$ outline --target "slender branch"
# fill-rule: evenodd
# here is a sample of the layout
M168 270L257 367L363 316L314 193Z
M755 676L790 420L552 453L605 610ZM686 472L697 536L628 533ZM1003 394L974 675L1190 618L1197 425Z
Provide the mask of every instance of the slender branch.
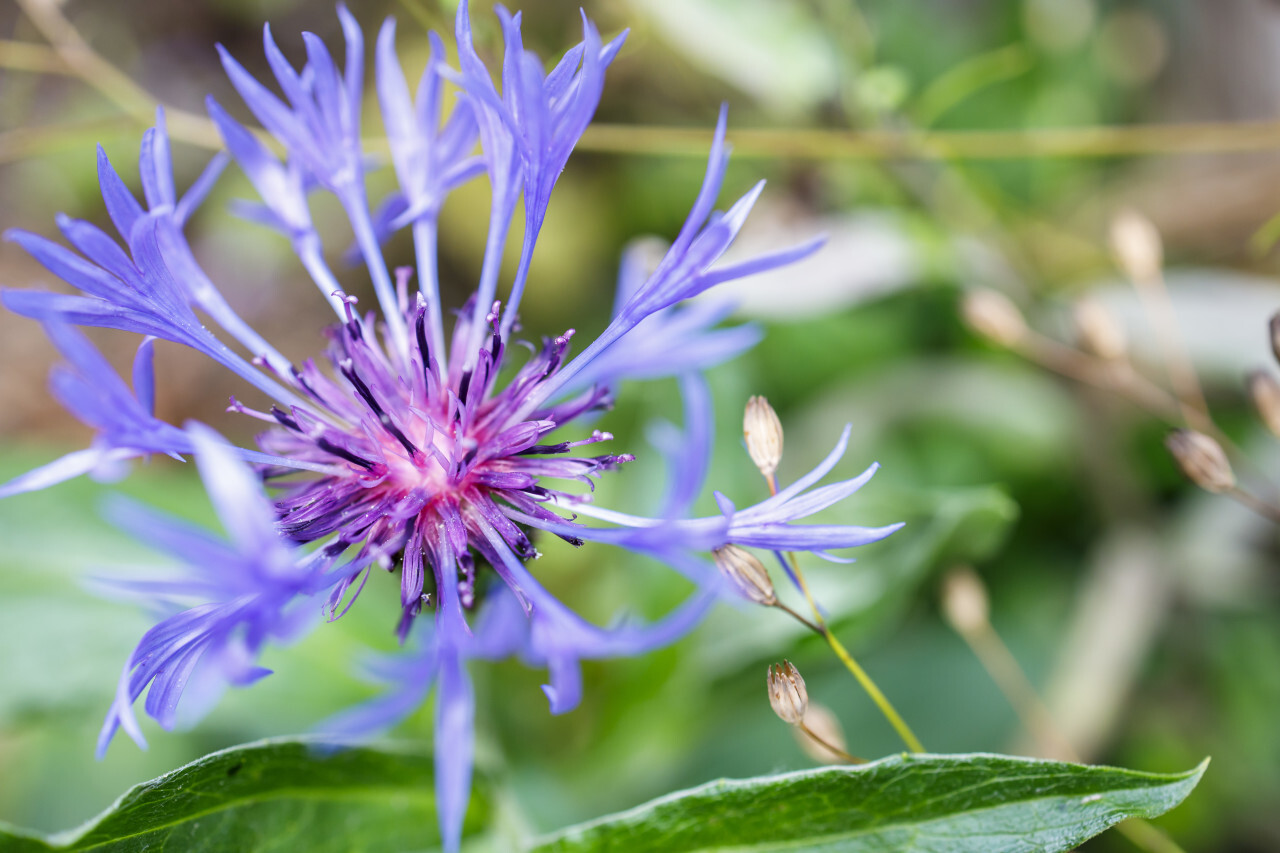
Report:
M158 101L124 72L94 51L53 0L17 0L20 7L50 44L51 48L72 73L138 121L150 126L154 119L154 111ZM170 137L206 148L221 148L220 136L214 123L206 117L183 110L169 109L166 114Z
M97 137L126 129L134 124L131 120L121 117L94 120L50 126L24 127L0 133L0 164L12 162L36 155L47 155L58 150L83 146L85 135Z
M1051 713L1010 650L989 620L984 609L980 612L967 611L966 618L949 618L952 626L969 647L1015 712L1023 726L1032 736L1042 754L1059 757L1063 760L1079 763L1082 758L1057 728ZM1142 818L1132 818L1115 825L1116 829L1137 847L1150 853L1186 853L1183 849L1166 834Z
M1280 524L1280 507L1262 499L1238 486L1236 486L1224 493L1229 497L1261 516L1272 522Z
M1144 377L1129 362L1113 362L1084 353L1029 329L1013 349L1026 358L1050 370L1075 380L1117 393L1144 410L1174 426L1188 425L1215 438L1224 446L1238 453L1239 449L1216 425L1208 415L1197 408L1183 405L1179 399Z
M1157 266L1147 275L1137 275L1133 282L1148 318L1155 327L1163 351L1165 368L1184 418L1191 426L1198 417L1212 424L1207 403L1189 354L1184 344L1162 270Z
M76 76L76 72L67 65L57 53L46 45L14 40L0 40L0 67L12 70L55 75L65 75Z
M1059 732L1049 709L1037 692L1009 648L1004 643L988 621L960 633L988 674L1016 712L1023 726L1031 735L1044 755L1070 761L1079 761L1080 757L1072 745Z
M802 721L795 725L806 735L823 748L847 762L853 764L862 764L866 763L866 759L855 756L840 748L834 745L814 732Z
M1280 143L1280 121L1189 124L1167 124L989 131L966 130L948 131L749 128L733 130L735 158L783 158L821 160L986 160L1119 157L1152 154L1183 154L1274 150ZM601 152L672 156L704 157L711 134L696 129L593 123L579 144L580 149Z
M819 128L741 128L734 131L735 156L742 158L837 160L991 160L1057 158L1086 158L1274 150L1280 143L1280 121L1196 123L977 131L856 130ZM0 67L75 75L139 122L150 125L157 100L122 71L94 51L52 0L17 0L23 10L49 42L57 60L22 42L5 42L0 54ZM596 123L589 127L577 148L604 153L704 158L711 134L690 128ZM206 148L221 148L216 126L205 116L167 106L170 134L173 139ZM370 138L370 148L382 149L386 143Z
M823 635L822 629L794 610L778 600L773 606L781 610L791 616L810 630L816 634Z
M803 574L795 554L788 551L786 555L795 578L813 614L813 622L808 621L780 603L778 605L825 639L836 655L858 682L898 734L911 752L925 752L923 745L880 689L829 629ZM769 474L766 478L771 494L777 495L777 483L775 475Z

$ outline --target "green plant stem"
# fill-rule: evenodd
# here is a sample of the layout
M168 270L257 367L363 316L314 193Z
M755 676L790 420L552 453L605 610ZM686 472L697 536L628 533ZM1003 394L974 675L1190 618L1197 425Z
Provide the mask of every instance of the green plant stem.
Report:
M851 764L862 764L867 763L865 759L855 756L840 748L834 745L814 732L802 721L795 725L808 737L823 748L847 762Z
M1037 743L1040 753L1075 763L1083 763L1083 758L1058 730L1050 712L1013 654L989 620L985 619L979 624L969 625L953 624L952 626L969 647L1017 714L1023 726ZM1186 853L1181 847L1161 830L1142 818L1131 818L1116 825L1115 829L1137 847L1150 853Z
M1187 853L1184 849L1163 832L1148 821L1141 818L1131 818L1116 825L1115 829L1137 847L1150 853Z
M783 608L824 638L837 656L861 686L895 730L911 752L920 753L925 751L923 745L876 684L835 636L828 626L800 568L795 553L787 552L786 557L813 615L812 624L787 608ZM766 478L771 494L777 495L776 477L769 474Z

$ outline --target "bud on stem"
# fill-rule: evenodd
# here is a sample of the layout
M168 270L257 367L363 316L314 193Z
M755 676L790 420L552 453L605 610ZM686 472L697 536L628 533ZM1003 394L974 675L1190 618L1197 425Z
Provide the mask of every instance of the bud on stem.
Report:
M961 313L966 323L978 334L1004 347L1013 347L1021 341L1027 330L1025 321L1021 312L1006 296L994 290L980 289L966 294L961 305Z
M753 554L733 544L727 544L712 551L716 566L748 600L768 606L776 605L777 599L773 584L766 568Z
M1127 348L1126 338L1123 331L1112 315L1096 300L1086 298L1079 301L1074 308L1074 320L1077 338L1083 351L1108 361L1118 361L1124 358Z
M1159 232L1145 216L1133 210L1125 210L1117 214L1111 225L1111 246L1118 265L1130 279L1137 283L1147 282L1159 277L1163 264L1163 247Z
M783 721L795 726L803 722L808 703L807 691L804 680L793 664L785 660L782 664L769 667L767 673L767 683L770 702L775 712Z
M803 721L803 727L798 726L793 729L797 741L804 752L813 760L826 764L841 764L855 759L847 753L847 742L837 717L831 710L818 703L811 702L807 705Z
M989 603L986 590L981 580L972 569L964 567L951 570L944 579L942 593L942 607L944 616L949 624L960 634L964 636L981 629L989 623Z
M1257 370L1250 374L1248 383L1250 395L1257 411L1269 430L1275 435L1280 437L1280 383L1270 374L1262 370Z
M748 401L745 409L743 426L744 436L748 453L757 467L766 478L772 478L780 462L783 450L783 430L779 419L775 411L763 396L752 396Z
M1222 493L1232 490L1235 485L1235 477L1225 453L1220 444L1210 436L1191 429L1178 429L1169 434L1165 442L1167 448L1187 478L1200 487L1212 493Z

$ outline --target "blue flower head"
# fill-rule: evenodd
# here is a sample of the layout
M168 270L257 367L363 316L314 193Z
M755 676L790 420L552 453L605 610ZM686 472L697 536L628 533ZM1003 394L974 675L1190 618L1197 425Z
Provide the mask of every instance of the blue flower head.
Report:
M145 711L167 728L191 679L244 685L266 674L255 662L266 642L290 640L322 612L335 620L355 603L373 567L399 571L402 654L372 667L387 694L328 722L329 731L364 735L390 726L436 692L437 785L445 848L457 849L470 787L473 703L469 662L513 656L548 670L546 691L552 713L571 711L582 696L581 660L635 654L672 642L696 624L716 597L728 594L708 556L724 544L818 553L874 542L897 529L800 523L859 489L874 472L818 487L844 454L848 432L819 467L758 505L740 508L718 492L719 514L696 518L689 512L704 486L714 428L701 370L738 354L760 338L755 327L714 328L730 310L716 301L682 302L722 283L790 263L817 249L819 241L728 265L721 263L763 187L759 184L722 213L714 211L728 159L724 110L716 125L706 176L683 228L655 264L629 251L620 272L614 317L603 333L575 354L573 329L521 350L513 336L532 257L556 180L593 115L623 35L606 42L584 16L583 40L549 69L521 44L520 15L497 9L506 48L497 81L472 44L468 4L462 2L455 27L458 69L447 66L443 41L433 33L428 63L413 95L395 53L394 22L382 25L374 54L377 94L399 188L372 214L363 181L372 159L361 144L364 35L349 11L338 7L346 45L341 69L321 40L305 33L306 65L290 66L267 28L263 42L282 99L222 50L223 64L247 106L285 152L281 159L212 100L207 104L228 151L260 196L241 213L283 234L336 316L321 359L292 364L237 315L191 251L183 228L227 158L220 154L192 188L176 193L162 114L143 140L140 162L144 199L140 203L99 150L100 188L117 235L63 216L58 225L73 249L26 231L8 235L79 294L6 291L8 308L41 321L69 364L54 373L54 391L70 411L98 431L93 445L0 487L0 498L150 454L194 455L227 535L226 540L127 505L113 512L118 523L180 559L188 569L182 580L130 584L173 612L145 635L126 665L102 734L101 751L120 727L142 743L132 705L146 692ZM545 589L536 573L533 531L648 555L694 580L698 591L658 622L601 628L582 619ZM593 480L635 458L623 450L599 451L614 438L581 422L610 407L624 381L678 376L684 399L684 426L656 428L654 441L671 466L667 496L652 517L615 511L589 502ZM178 428L154 417L150 351L155 338L183 344L218 362L271 401L259 410L233 399L230 411L266 423L255 448L234 448L203 427ZM488 245L475 294L460 310L447 339L437 280L435 230L449 192L484 172L493 191ZM368 312L338 286L309 213L309 192L334 194L345 211L378 302ZM74 326L102 326L144 335L130 388ZM520 259L505 304L496 297L508 226L521 197L526 218ZM379 243L392 230L412 229L417 269L390 270Z

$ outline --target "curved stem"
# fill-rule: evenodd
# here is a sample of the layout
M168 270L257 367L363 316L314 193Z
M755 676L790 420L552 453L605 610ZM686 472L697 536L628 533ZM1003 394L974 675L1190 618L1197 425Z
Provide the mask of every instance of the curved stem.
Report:
M853 764L866 764L866 759L855 756L840 748L834 745L814 732L802 721L796 724L797 728L823 748L847 762Z
M923 745L876 684L829 629L803 574L794 553L788 551L786 555L797 583L805 597L814 617L813 623L800 619L825 639L836 655L872 700L911 752L925 752ZM777 495L777 482L773 474L766 477L772 495Z
M821 635L822 629L788 606L779 601L772 605L791 616L810 630L815 633Z
M1280 508L1237 486L1229 490L1225 494L1242 505L1270 521L1276 523L1280 523Z

